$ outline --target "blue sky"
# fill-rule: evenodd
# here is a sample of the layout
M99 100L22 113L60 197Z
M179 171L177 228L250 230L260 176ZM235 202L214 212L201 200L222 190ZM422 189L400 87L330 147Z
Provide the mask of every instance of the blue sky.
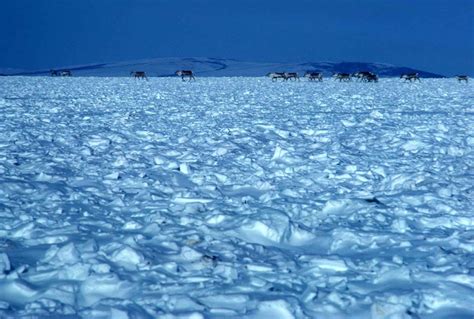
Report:
M474 74L474 0L233 0L1 0L0 5L0 68L38 69L101 62L111 62L155 57L186 56L220 57L252 61L286 62L295 61L345 61L382 62L450 75L461 73Z

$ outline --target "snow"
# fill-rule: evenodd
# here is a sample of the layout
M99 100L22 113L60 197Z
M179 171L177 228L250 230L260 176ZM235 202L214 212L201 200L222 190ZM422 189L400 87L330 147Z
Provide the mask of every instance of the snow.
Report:
M307 82L275 83L266 78L200 78L189 84L175 78L151 78L148 82L125 78L86 78L4 77L0 82L0 318L445 318L472 318L474 314L474 173L474 91L471 83L462 85L451 79L429 79L416 84L385 78L378 83Z

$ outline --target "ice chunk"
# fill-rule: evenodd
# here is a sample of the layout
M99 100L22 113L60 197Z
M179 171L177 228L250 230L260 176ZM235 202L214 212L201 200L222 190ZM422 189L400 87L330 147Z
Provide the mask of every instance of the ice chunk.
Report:
M273 161L275 161L281 159L288 153L287 151L282 149L279 145L277 145L274 151L274 153L271 159Z
M166 161L166 159L161 156L155 156L153 159L155 164L158 165L163 165Z
M454 275L449 275L446 279L446 280L458 283L469 287L472 289L474 289L474 276L466 274L452 274Z
M288 244L296 246L300 246L305 245L312 241L316 239L316 237L313 233L306 229L304 229L300 226L293 223L290 223L289 234L287 232L286 241Z
M343 199L339 199L341 200L328 200L325 204L322 210L322 213L326 215L348 214L352 213L353 211L357 209L357 205L354 201Z
M182 204L197 203L203 203L203 204L212 202L213 201L212 199L202 198L191 198L177 197L173 199L174 202L178 204Z
M133 270L139 265L145 263L145 258L141 253L134 249L129 246L124 246L114 251L111 257L111 260L127 269Z
M244 266L248 271L253 272L272 272L273 270L273 268L269 266L265 265L257 264L248 264Z
M104 179L111 180L116 180L120 178L120 176L119 172L113 172L109 174L104 176Z
M2 252L1 254L0 252L0 275L3 273L7 273L11 270L11 266L9 258L7 254Z
M139 223L135 221L130 221L128 222L127 222L121 227L125 230L134 230L141 229L143 226Z
M0 300L1 300L17 305L29 302L35 299L40 295L39 291L25 281L20 279L16 279L14 280L0 280Z
M53 177L52 176L47 174L43 172L42 172L37 175L36 180L42 182L48 182L53 180Z
M96 274L89 277L81 284L80 289L79 301L81 305L88 307L100 300L106 298L119 298L124 299L131 298L135 290L135 286L129 282L120 280L117 275L109 273L107 274Z
M352 127L356 125L357 123L347 120L341 120L341 124L342 122L343 126L348 127Z
M377 278L374 279L374 283L378 284L382 283L391 282L401 283L406 282L404 283L410 282L411 276L409 269L405 268L398 268L394 269L382 269Z
M393 220L392 225L392 229L393 229L398 232L403 233L410 229L405 219L401 218L396 218L398 219Z
M474 137L470 136L471 137L467 137L466 140L467 145L472 146L474 145Z
M229 178L225 175L218 173L214 173L215 176L220 183L225 183L228 179Z
M272 300L270 301L266 301L259 303L256 313L247 317L250 318L255 318L253 319L262 318L269 318L288 319L292 319L296 318L289 303L284 300Z
M76 247L73 243L69 243L58 250L55 256L54 260L61 263L62 264L72 264L78 262L80 259L80 255Z
M448 155L459 157L462 157L465 153L465 151L461 148L454 146L453 147L452 145L448 147L448 152L447 150Z
M370 115L372 118L377 119L382 119L384 117L382 113L376 110L375 110L371 112Z
M237 294L220 294L222 295L216 294L218 295L213 295L200 298L200 301L207 306L211 308L221 308L238 310L242 309L246 307L246 303L249 301L249 297L247 295Z
M384 303L380 302L378 303L374 303L371 307L371 319L411 319L412 317L407 312L406 306L398 304Z
M207 219L206 222L211 225L214 225L222 223L226 218L226 216L221 214L217 214Z
M217 148L213 153L213 156L222 156L226 154L227 154L228 150L226 148L221 147Z
M57 278L67 280L73 280L80 281L84 280L89 276L91 268L91 265L88 264L78 263L77 264L69 265L58 271L57 276Z
M245 232L248 238L253 238L255 242L259 242L259 238L263 238L267 239L271 241L279 242L282 236L284 231L281 227L277 228L273 228L264 223L260 221L249 221L245 225L241 227L241 231Z
M181 260L190 262L191 261L196 261L201 259L203 255L195 250L187 246L183 246L180 253L180 258Z
M107 149L110 145L111 144L111 140L97 136L93 136L95 137L90 138L87 143L92 149L103 150Z
M22 238L26 239L31 238L34 232L35 227L35 223L31 222L29 222L24 224L23 224L12 231L11 232L11 237L16 238Z
M313 258L310 262L311 265L316 267L322 270L333 272L344 272L348 270L348 267L344 261L344 260L336 258L337 257L331 258L326 258L321 257L317 258Z
M416 152L426 147L425 143L419 140L411 140L406 142L400 147L403 149L403 150L412 152Z
M179 171L182 173L187 175L191 173L191 171L189 165L186 163L181 163L179 166Z
M265 244L273 243L274 244L284 244L298 246L304 245L316 238L312 233L289 221L288 217L276 211L274 212L261 213L261 216L254 216L254 219L246 219L243 224L239 229L238 232L242 237L251 242Z
M119 156L112 164L113 167L122 167L127 165L128 163L128 161L126 157L124 156Z

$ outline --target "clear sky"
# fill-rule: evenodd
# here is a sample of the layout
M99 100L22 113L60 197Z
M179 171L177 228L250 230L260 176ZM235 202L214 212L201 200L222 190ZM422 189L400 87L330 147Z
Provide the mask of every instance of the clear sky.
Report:
M474 76L474 0L0 0L0 68L39 69L102 62L112 62L145 58L190 56L231 58L250 61L287 62L310 61L342 61L381 62L417 68L447 75L466 73Z

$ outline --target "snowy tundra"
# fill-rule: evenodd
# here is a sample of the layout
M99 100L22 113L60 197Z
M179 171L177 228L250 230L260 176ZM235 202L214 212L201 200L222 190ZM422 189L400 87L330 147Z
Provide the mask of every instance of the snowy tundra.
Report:
M398 79L381 79L380 83L297 82L276 84L265 78L200 78L188 84L177 78L153 78L146 82L127 78L83 78L5 77L0 79L0 318L281 318L474 318L474 86L449 79L426 79L419 83L404 83Z

